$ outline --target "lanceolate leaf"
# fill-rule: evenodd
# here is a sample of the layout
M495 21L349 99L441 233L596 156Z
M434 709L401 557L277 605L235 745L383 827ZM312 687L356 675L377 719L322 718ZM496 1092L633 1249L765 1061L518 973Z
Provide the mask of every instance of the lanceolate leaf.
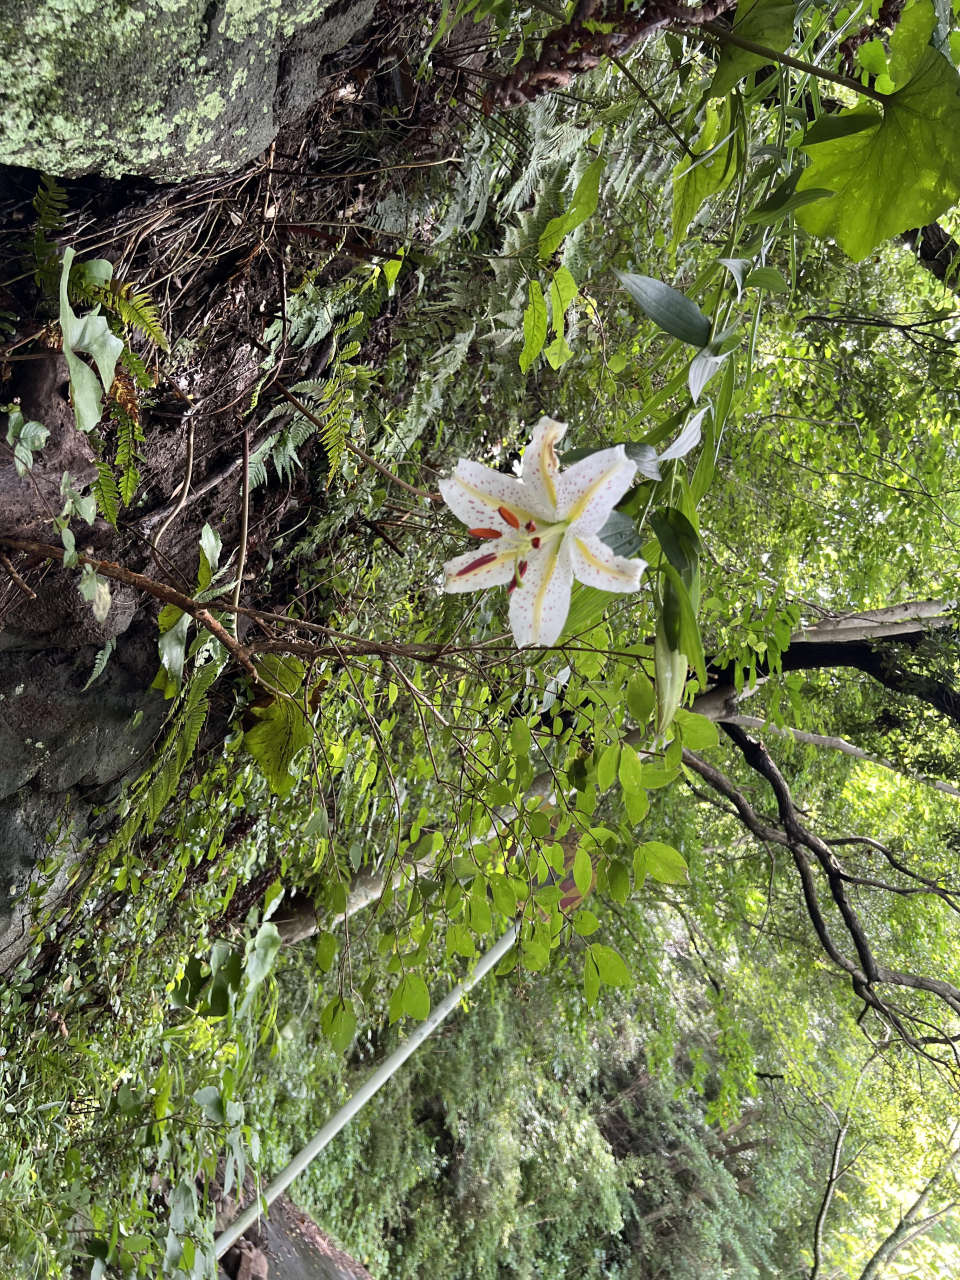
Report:
M547 309L541 286L538 281L531 281L529 286L528 305L524 312L523 321L524 345L519 360L521 371L525 374L543 347L547 332Z
M570 206L567 212L549 222L540 237L539 248L541 258L547 259L555 252L566 235L591 217L596 210L599 198L599 185L605 163L602 158L597 158L588 167L579 182Z
M711 330L710 322L693 301L683 294L660 281L647 276L615 271L617 277L648 317L660 328L674 337L699 349L708 343Z
M798 182L798 195L824 186L833 189L835 196L804 208L797 216L802 226L818 236L833 237L853 261L861 261L881 242L908 229L928 225L960 199L960 77L946 58L931 47L927 49L912 80L885 101L881 120L873 103L863 103L846 117L876 123L877 127L812 146L812 163Z
M675 253L688 228L707 198L721 190L731 181L737 169L732 156L733 139L730 135L730 101L725 99L719 112L709 103L706 109L703 126L699 137L692 147L693 156L684 158L673 170L673 236L670 247L671 254ZM708 159L704 159L711 151L715 151Z

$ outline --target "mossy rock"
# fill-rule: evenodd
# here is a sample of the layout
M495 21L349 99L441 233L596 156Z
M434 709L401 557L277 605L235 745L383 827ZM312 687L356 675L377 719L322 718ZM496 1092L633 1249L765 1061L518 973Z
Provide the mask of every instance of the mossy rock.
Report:
M318 59L343 47L370 19L374 0L5 0L0 6L0 163L32 167L66 178L96 172L112 178L132 174L175 180L204 173L238 169L270 144L279 128L275 99L305 107L304 71L315 73ZM285 67L298 79L295 93L278 93L279 67L286 52Z

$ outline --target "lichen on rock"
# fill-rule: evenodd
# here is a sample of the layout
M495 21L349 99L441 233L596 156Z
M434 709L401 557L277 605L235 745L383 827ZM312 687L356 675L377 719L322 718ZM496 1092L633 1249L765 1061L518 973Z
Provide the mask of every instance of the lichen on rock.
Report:
M36 168L67 178L95 172L111 177L134 174L174 180L202 173L237 169L272 142L279 126L275 104L282 55L292 40L308 32L319 55L340 49L370 18L374 0L154 0L7 0L0 12L0 162Z

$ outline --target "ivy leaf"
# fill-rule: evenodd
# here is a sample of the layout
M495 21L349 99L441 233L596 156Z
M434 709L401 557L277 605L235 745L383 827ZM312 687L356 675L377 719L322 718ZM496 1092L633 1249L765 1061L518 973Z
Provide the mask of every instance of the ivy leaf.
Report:
M740 0L737 6L733 30L737 35L777 52L785 52L793 38L797 5L784 4L775 0ZM736 83L751 72L769 64L772 60L726 43L722 49L714 78L709 91L711 97L721 97L729 93Z
M858 263L880 243L910 228L928 225L960 199L960 76L943 54L928 46L911 81L886 99L881 120L873 104L863 103L843 117L876 123L877 127L814 145L811 164L804 172L797 186L798 195L818 187L830 187L836 194L798 212L797 219L806 230L821 237L833 237L848 256Z
M257 762L274 794L287 795L297 781L288 769L297 755L311 740L312 728L301 706L287 699L281 699L264 708L254 708L253 712L260 722L244 734L243 744Z
M613 272L644 312L659 328L681 341L700 349L710 341L711 321L700 310L694 302L683 294L660 281L647 276L617 271Z
M578 183L570 206L566 213L549 221L540 237L539 248L541 259L545 260L553 254L567 234L591 217L596 210L599 199L599 184L605 164L604 158L599 157L590 164Z

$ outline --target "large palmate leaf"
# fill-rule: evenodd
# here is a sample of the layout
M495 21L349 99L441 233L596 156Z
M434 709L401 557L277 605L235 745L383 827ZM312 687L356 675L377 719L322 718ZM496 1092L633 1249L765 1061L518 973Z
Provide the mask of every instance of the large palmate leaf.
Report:
M873 104L864 103L840 118L878 119L877 127L826 142L804 146L814 162L804 172L796 189L829 188L836 194L797 210L796 219L809 231L822 237L833 237L850 258L859 262L881 242L910 228L928 225L960 199L960 76L944 56L929 46L923 53L912 80L885 101L882 120Z
M743 38L778 52L784 52L792 41L797 5L785 4L780 0L739 0L733 31ZM765 65L771 60L732 45L724 45L710 90L711 97L723 97L743 77Z

